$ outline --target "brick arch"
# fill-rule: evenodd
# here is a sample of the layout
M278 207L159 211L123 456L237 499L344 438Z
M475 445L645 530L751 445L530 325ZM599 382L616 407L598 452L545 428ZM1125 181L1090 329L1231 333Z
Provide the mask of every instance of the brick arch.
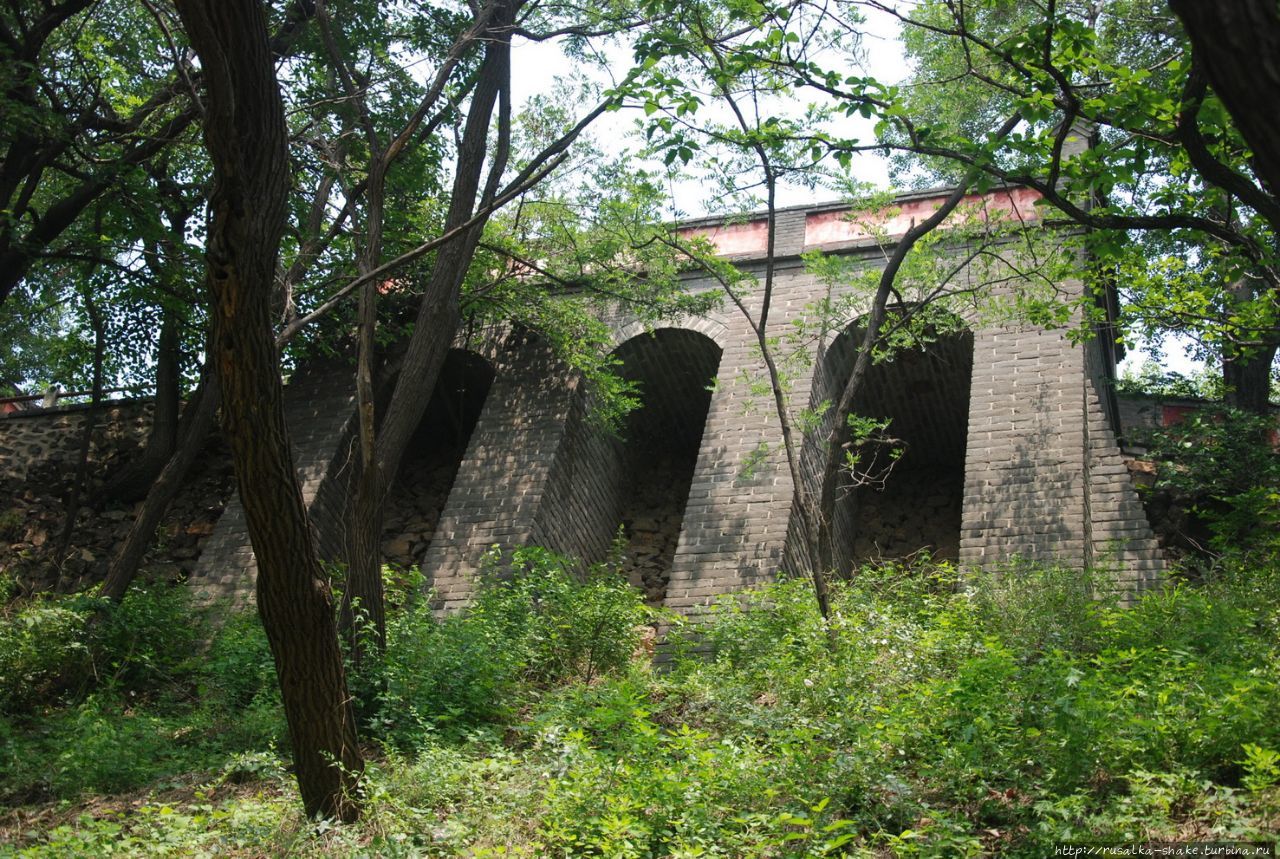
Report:
M1160 575L1164 567L1131 485L1102 402L1110 372L1097 343L1075 346L1062 332L1011 319L971 319L975 340L965 466L967 484L960 560L964 565L998 562L1015 555L1079 567L1102 557L1115 559L1117 587L1134 588ZM461 606L471 594L469 580L489 546L513 547L537 542L582 555L553 523L572 529L576 518L593 514L572 492L608 480L607 469L594 471L587 459L565 455L582 440L581 386L546 349L513 325L461 333L454 345L470 348L497 364L497 379L443 523L426 562L443 606ZM669 326L706 337L724 351L681 533L666 606L693 614L716 595L753 585L786 565L793 498L791 475L780 455L776 416L757 404L753 384L763 372L749 326L731 308ZM343 422L351 412L350 369L344 367L335 379L298 372L286 390L291 434L304 493L323 540L341 535L341 508L316 495L325 475L350 457ZM883 264L879 247L843 230L824 236L823 227L844 223L837 205L779 212L773 319L778 327L805 316L813 302L834 295L830 284L802 265L800 253L815 246L844 255L858 268L874 269ZM229 507L199 564L213 586L252 568L242 514ZM611 327L612 346L622 347L647 329L632 318L620 315L602 321ZM984 285L982 299L1004 300L1026 289L1023 282ZM734 253L732 263L759 272L764 262L757 253ZM689 275L690 292L718 288L708 276ZM1057 285L1066 296L1084 294L1080 282L1070 278ZM810 379L801 377L793 390L798 403L810 393ZM713 233L724 224L714 219L689 227ZM899 203L927 203L934 195L910 195Z
M937 558L958 561L974 345L974 335L962 317L955 317L962 326L920 349L903 350L894 359L870 366L853 404L855 414L891 420L888 435L906 441L905 452L883 480L853 490L838 498L832 525L836 544L837 572L844 573L854 563L884 559L903 559L925 549ZM852 320L820 351L816 363L809 407L837 398L852 371L862 336L865 315ZM834 410L827 412L817 431L807 436L802 455L802 472L812 491L818 490L826 454L820 443L834 427ZM863 458L879 453L881 467L889 464L888 449L869 446ZM793 558L803 557L798 533L792 531L789 552Z
M503 354L513 333L511 326L506 324L488 324L471 330L464 325L459 328L450 344L450 349L470 352L485 360L493 368L498 369L503 362Z
M723 352L731 342L727 325L716 317L701 316L677 322L665 323L658 326L649 326L636 320L617 322L610 326L610 332L615 351L625 343L637 337L663 329L691 331L701 334L709 339Z
M384 561L407 567L416 566L425 555L436 535L437 528L497 374L498 368L493 350L470 348L473 344L449 348L433 390L422 393L429 398L425 411L396 473L386 502L381 547Z
M710 388L724 350L708 335L692 328L662 327L651 331L636 325L634 335L623 340L611 353L620 360L619 374L641 387L641 406L625 418L616 436L599 429L588 418L592 394L589 389L576 392L563 439L557 450L533 534L533 541L590 562L604 559L621 527L624 544L623 573L656 604L664 599L695 468L700 453L711 396Z

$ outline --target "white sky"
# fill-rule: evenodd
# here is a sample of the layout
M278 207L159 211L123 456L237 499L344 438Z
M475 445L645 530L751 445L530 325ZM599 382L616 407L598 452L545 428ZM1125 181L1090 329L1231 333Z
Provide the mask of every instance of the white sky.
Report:
M582 72L582 68L564 57L557 42L534 43L517 39L513 44L513 101L518 107L533 96L551 90L559 78ZM896 82L906 74L905 62L897 40L898 23L888 15L868 17L864 37L869 66L862 71L885 82ZM591 133L606 151L617 152L640 147L640 141L634 135L636 121L644 116L640 109L632 108L604 115L593 125ZM673 211L680 217L695 217L709 213L707 192L699 182L677 182L673 187ZM879 188L889 188L888 164L881 156L869 154L855 158L853 173L859 181L870 183ZM839 197L833 192L820 190L816 193L804 188L787 186L779 188L779 203L784 206L831 201ZM856 117L839 123L838 132L866 140L873 139L873 121ZM630 47L618 45L609 49L611 73L621 78L633 63ZM709 104L699 115L699 119L729 120L728 111L719 116Z

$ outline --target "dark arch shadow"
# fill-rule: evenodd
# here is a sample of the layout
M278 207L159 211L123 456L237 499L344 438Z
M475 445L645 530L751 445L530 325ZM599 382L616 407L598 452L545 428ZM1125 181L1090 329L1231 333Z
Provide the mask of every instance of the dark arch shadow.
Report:
M651 603L660 605L664 601L712 396L711 388L723 353L718 345L704 334L684 329L658 329L651 335L640 335L621 345L614 353L623 363L622 375L639 387L642 405L628 416L624 434L623 458L627 476L618 514L627 543L622 567L631 583L642 589Z
M659 605L665 596L709 408L712 382L719 367L721 349L709 336L688 329L664 328L629 339L614 350L619 374L638 388L641 405L627 416L615 437L589 420L590 390L577 396L544 493L534 529L535 542L590 563L604 560L622 527L621 565L630 582L645 591L648 600Z
M845 488L837 498L832 520L837 574L846 576L855 565L870 562L908 559L926 550L935 559L958 561L959 555L969 404L973 359L973 332L966 329L936 335L933 341L899 351L892 359L871 365L852 407L857 415L890 420L887 434L905 442L905 451L884 480ZM820 357L810 407L836 399L852 371L863 334L860 321L853 322L831 342ZM816 491L826 453L821 444L834 425L835 416L828 411L817 430L806 441L802 463L803 476Z
M468 350L450 349L423 417L405 453L385 507L382 547L383 561L405 567L414 566L425 556L495 376L495 370L486 359Z

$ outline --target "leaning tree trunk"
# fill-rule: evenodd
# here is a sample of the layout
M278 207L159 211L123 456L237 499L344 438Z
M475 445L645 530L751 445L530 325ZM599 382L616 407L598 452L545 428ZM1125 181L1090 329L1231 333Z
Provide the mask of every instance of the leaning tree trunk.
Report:
M379 656L385 648L386 630L380 543L382 524L382 507L375 456L376 432L373 366L375 345L377 282L371 278L362 288L359 296L358 347L356 378L359 457L356 464L348 530L348 565L346 586L343 592L340 622L349 643L348 651L356 667L365 661L367 645ZM380 152L374 151L375 164L370 173L366 195L368 203L368 223L365 248L360 261L360 274L365 275L377 268L380 261L385 180L385 166Z
M272 335L270 301L290 182L285 119L267 35L265 10L258 0L177 0L177 9L202 65L207 88L204 138L214 169L206 257L213 326L213 353L221 391L223 428L230 446L246 522L258 566L257 603L274 658L291 739L296 774L306 814L354 821L360 814L355 793L363 767L337 634L331 595L318 558L294 468L285 424L278 352Z
M143 496L158 477L176 450L179 435L180 391L181 380L180 363L181 316L176 309L166 306L163 313L157 356L154 406L152 423L142 455L130 461L102 490L101 497L122 501L133 501Z
M438 250L419 308L410 342L379 432L375 451L379 478L379 503L383 502L408 444L426 409L427 398L416 393L433 390L461 319L460 298L462 284L488 217L476 219L470 228ZM510 34L519 1L507 0L499 5L485 34L485 56L463 134L444 232L449 233L472 220L489 141L488 131L496 103L500 114L497 149L480 206L490 203L506 164L510 130Z
M81 503L89 481L89 458L92 446L92 438L97 422L103 395L103 367L105 355L105 322L100 309L87 290L84 295L87 313L95 336L93 358L91 403L85 417L77 468L66 500L64 526L56 545L54 559L59 571L58 590L62 590L64 585L62 571L65 564Z
M122 599L135 578L156 531L173 500L185 484L186 476L204 448L216 419L219 398L217 382L211 371L207 371L183 414L179 444L151 485L124 542L113 558L99 595L116 602Z
M439 249L422 298L412 335L385 414L372 446L367 446L373 416L371 387L361 396L362 464L358 473L348 530L351 594L378 615L383 611L379 553L383 505L408 443L424 414L428 398L420 393L433 390L461 318L460 299L462 283L475 252L486 218L479 218L472 226ZM485 54L463 134L444 232L454 231L472 220L478 194L483 207L490 202L506 165L509 137L510 34L516 3L501 3L485 36ZM489 129L496 105L499 115L498 143L483 196L479 192L489 145ZM362 303L362 328L372 325L372 296ZM361 365L361 384L372 384L369 368Z

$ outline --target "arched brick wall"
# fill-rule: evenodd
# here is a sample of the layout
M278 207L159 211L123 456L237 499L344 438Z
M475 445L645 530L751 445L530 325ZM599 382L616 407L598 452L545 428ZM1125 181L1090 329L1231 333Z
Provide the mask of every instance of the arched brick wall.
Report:
M963 443L964 485L958 551L961 564L988 564L1019 555L1078 567L1106 560L1118 587L1132 591L1158 578L1164 565L1128 478L1100 394L1106 389L1106 362L1097 341L1075 345L1066 333L1007 318L984 319L976 310L967 321L973 336L970 383L949 376L948 391L969 393ZM484 355L495 373L423 564L443 608L459 607L469 599L480 560L494 544L504 550L535 542L595 559L623 515L616 487L627 478L618 442L591 433L585 417L589 393L544 347L517 331L493 328L460 334L457 345ZM714 598L774 576L786 563L793 494L773 406L760 391L763 369L753 331L736 308L728 305L706 316L669 325L715 345L719 359L687 491L681 531L671 560L664 604L679 611L696 612ZM784 209L778 213L770 330L779 335L814 314L814 303L851 289L811 273L801 254L813 250L842 254L863 270L883 264L883 248L837 205ZM343 379L301 376L289 385L290 421L304 487L323 543L339 532L342 484L336 477L351 404L349 370ZM759 278L763 272L760 218L736 225L708 218L686 228L725 242L725 257ZM244 590L247 546L232 508L218 528L227 551L210 554L208 580ZM792 403L808 403L825 385L816 343L799 343L814 370L789 378ZM1026 194L997 192L989 209L1035 220ZM619 349L650 335L641 323L618 315L611 322ZM920 193L899 200L900 213L924 213L936 204L936 194ZM1009 279L980 300L1014 297L1024 285ZM718 290L715 280L689 273L685 283L691 291ZM899 416L929 410L909 398L892 403ZM1082 294L1082 285L1071 280L1055 286L1065 299ZM743 296L749 311L758 313L758 293ZM857 532L845 537L850 555L857 553ZM892 389L895 376L888 370L880 389ZM945 408L953 426L958 405Z

